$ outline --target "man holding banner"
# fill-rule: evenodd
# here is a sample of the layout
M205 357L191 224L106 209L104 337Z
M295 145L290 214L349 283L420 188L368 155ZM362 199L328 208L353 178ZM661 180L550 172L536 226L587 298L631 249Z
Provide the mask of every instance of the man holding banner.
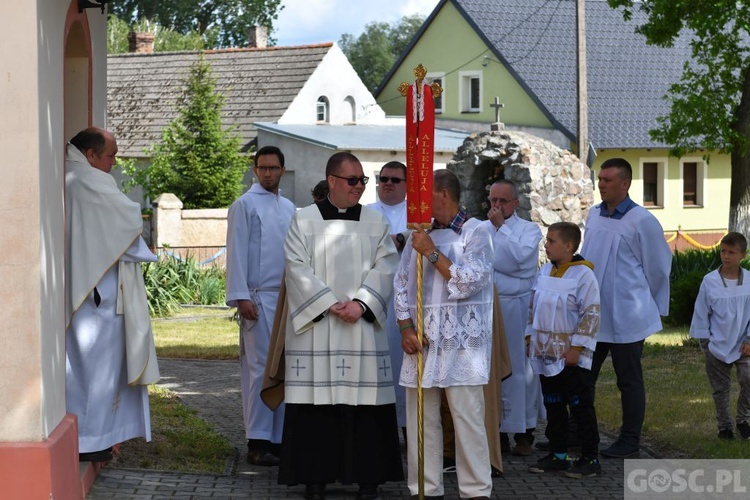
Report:
M435 171L432 193L432 214L434 221L429 233L418 225L407 242L394 281L395 307L405 354L399 383L406 387L407 405L408 486L412 495L417 495L419 488L418 470L417 423L418 352L423 352L424 367L420 382L424 392L424 492L427 498L442 498L444 491L442 472L443 438L440 417L440 399L444 390L453 417L456 443L456 466L461 498L490 498L492 487L489 444L484 422L485 408L483 386L489 382L492 338L493 299L492 264L492 236L489 227L460 210L460 184L455 174L447 170ZM427 258L422 281L424 300L423 340L419 342L416 325L419 282L417 278L418 259Z

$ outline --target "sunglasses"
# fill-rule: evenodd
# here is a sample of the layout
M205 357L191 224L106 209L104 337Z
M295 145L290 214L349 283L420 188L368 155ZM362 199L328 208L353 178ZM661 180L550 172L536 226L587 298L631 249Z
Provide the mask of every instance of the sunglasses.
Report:
M365 176L359 177L345 177L333 174L329 174L334 177L346 180L349 186L356 186L360 181L364 186L368 183L370 177Z
M379 181L382 183L386 183L390 182L394 184L398 184L405 180L405 179L394 177L383 176L379 176Z

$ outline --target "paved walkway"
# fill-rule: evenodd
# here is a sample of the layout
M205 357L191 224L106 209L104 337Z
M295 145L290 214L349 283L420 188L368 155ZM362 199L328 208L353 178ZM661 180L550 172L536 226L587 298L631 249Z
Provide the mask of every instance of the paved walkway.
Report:
M163 359L159 362L162 375L161 385L177 393L183 402L193 408L238 450L237 457L229 461L224 475L208 475L128 469L119 469L115 466L104 468L87 496L88 500L131 499L151 500L178 497L196 499L211 498L233 499L237 498L268 499L303 498L304 486L290 487L278 485L276 481L276 468L256 467L246 463L246 440L244 436L239 377L239 364L235 361L208 361ZM562 498L621 499L623 495L623 460L602 458L603 473L600 477L581 480L577 480L554 474L536 475L527 472L527 467L544 455L536 450L532 457L504 457L504 477L494 479L493 498L550 499ZM382 485L380 490L382 499L410 498L405 482ZM328 498L334 500L355 499L357 486L328 485ZM445 475L446 499L458 499L457 478L454 473ZM602 448L612 443L612 437L602 434ZM641 458L650 458L647 453L641 452ZM536 439L545 439L540 434Z

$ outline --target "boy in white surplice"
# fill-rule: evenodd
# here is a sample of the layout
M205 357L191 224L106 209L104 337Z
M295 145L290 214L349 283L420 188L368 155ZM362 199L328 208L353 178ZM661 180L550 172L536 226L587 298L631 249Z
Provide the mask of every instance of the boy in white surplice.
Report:
M550 453L528 469L533 473L565 471L566 476L576 478L596 476L602 472L598 459L599 437L594 403L594 382L591 372L592 356L596 346L595 335L599 326L600 300L598 283L592 269L594 265L575 254L580 243L581 233L577 225L569 222L560 222L551 225L548 230L545 248L549 262L542 267L532 288L529 321L526 332L529 356L534 372L539 374L548 421L545 434L550 444ZM582 456L570 466L567 454L568 408L576 424L576 431L582 447Z
M721 239L721 266L704 277L696 301L690 331L691 337L700 339L701 349L705 353L707 375L712 388L720 439L734 439L730 405L731 370L734 365L737 369L737 377L740 388L737 404L736 427L742 439L750 439L750 338L750 273L739 265L746 254L747 242L742 233L730 232Z

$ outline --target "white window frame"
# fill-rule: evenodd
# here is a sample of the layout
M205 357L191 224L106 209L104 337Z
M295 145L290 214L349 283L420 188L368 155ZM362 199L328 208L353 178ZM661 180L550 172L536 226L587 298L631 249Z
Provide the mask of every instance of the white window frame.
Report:
M441 107L435 107L435 114L441 114L444 112L445 104L445 94L446 96L445 88L446 90L445 81L445 72L434 72L432 73L427 73L426 78L426 84L432 84L435 79L440 79L440 85L443 90L441 97Z
M639 159L639 172L638 180L641 184L640 188L641 196L639 203L647 209L662 209L666 207L668 203L667 198L667 189L666 176L668 168L668 157L644 157ZM657 200L662 203L655 205L644 205L644 192L643 188L644 174L644 163L657 163Z
M680 190L680 201L683 208L704 208L706 204L705 192L706 194L705 184L707 176L707 166L705 160L701 157L684 157L680 159L679 168ZM696 205L684 205L684 180L683 176L685 163L696 163Z
M331 110L330 109L330 101L324 94L318 97L316 104L316 122L321 123L329 123L330 121ZM322 120L318 119L320 114L320 109L323 105L323 111L324 119Z
M483 99L482 97L484 93L483 88L483 72L478 70L472 71L463 71L459 72L459 113L481 113L483 109ZM471 108L471 80L478 77L479 81L479 94L478 98L479 106L475 108Z

